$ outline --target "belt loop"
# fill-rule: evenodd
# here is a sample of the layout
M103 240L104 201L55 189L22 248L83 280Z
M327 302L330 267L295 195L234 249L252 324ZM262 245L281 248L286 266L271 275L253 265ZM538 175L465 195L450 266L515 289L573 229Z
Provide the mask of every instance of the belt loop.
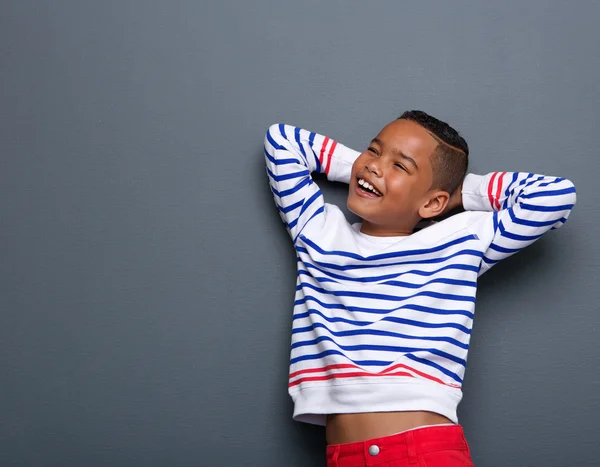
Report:
M413 433L412 431L408 431L406 434L406 443L407 447L408 459L409 464L416 464L418 461L415 443Z

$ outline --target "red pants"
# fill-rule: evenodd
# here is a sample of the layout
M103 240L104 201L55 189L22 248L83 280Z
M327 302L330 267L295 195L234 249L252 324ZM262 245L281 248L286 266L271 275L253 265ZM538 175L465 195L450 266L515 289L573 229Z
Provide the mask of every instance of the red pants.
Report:
M473 467L469 449L462 427L459 425L418 428L390 436L352 443L327 446L327 467L364 467L368 466L389 467Z

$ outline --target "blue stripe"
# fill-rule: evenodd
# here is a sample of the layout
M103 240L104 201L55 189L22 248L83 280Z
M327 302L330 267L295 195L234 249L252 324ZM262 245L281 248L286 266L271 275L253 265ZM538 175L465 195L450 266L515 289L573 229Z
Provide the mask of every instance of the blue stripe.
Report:
M500 261L500 259L495 260L491 259L484 255L482 258L482 261L490 265L493 265Z
M307 164L308 164L308 160L302 143L300 139L300 128L296 127L294 132L295 134L295 139L298 146Z
M300 361L317 360L330 355L338 355L342 356L347 360L359 366L365 367L369 366L384 367L391 365L395 361L365 360L354 360L348 357L342 352L335 350L329 350L316 354L306 355L294 358L290 360L290 366ZM406 357L419 363L433 367L460 383L462 383L462 379L454 373L449 371L437 364L425 359L408 354Z
M314 143L314 139L316 135L314 132L310 132L309 139L309 146L314 157L316 168L316 172L322 172L321 164L318 157L313 148Z
M463 366L466 366L466 361L452 354L433 348L416 348L399 346L383 345L370 345L366 344L350 345L342 345L338 343L329 336L320 336L314 340L296 342L291 345L291 349L315 345L321 342L326 341L333 343L340 349L348 351L361 351L365 350L387 352L405 353L418 352L427 352L441 357L454 362Z
M301 361L313 360L317 360L330 355L339 355L344 357L348 360L360 366L387 366L394 362L393 361L367 360L354 360L348 357L343 353L337 350L329 350L314 354L304 355L290 359L290 365L294 364Z
M301 216L312 203L316 200L321 197L321 193L319 189L305 202L301 210L299 215Z
M421 296L425 296L434 298L438 298L446 300L459 301L475 302L475 297L462 295L448 294L430 291L424 291L404 297L394 295L349 291L329 291L305 282L302 282L296 286L296 290L299 290L309 288L326 295L340 296L345 297L352 297L377 300L392 301L402 301Z
M454 315L456 314L468 317L472 320L474 317L474 313L470 311L466 310L450 310L435 308L420 305L410 304L406 304L408 305L403 305L395 309L396 310L405 309L427 313L437 314L438 315Z
M306 221L305 225L311 220L318 215L324 212L324 206L322 206L314 212L310 218Z
M314 262L315 264L325 268L344 271L356 269L379 268L383 266L392 266L414 264L433 264L447 261L457 256L465 255L468 256L473 256L478 258L482 256L482 252L475 250L462 250L449 256L438 258L433 258L425 260L417 260L398 262L379 264L360 264L340 265L333 263L328 263L317 261ZM298 246L296 251L309 254L305 248Z
M288 139L285 132L285 125L283 124L279 124L279 130L281 134L286 140Z
M521 248L515 249L511 249L502 247L493 243L491 244L490 244L489 248L500 253L513 254L521 250Z
M554 178L556 179L543 183L539 184L539 187L544 187L548 186L552 184L559 183L565 180L564 178Z
M350 320L346 318L336 317L329 317L316 309L312 308L307 308L307 311L302 313L295 313L293 316L293 320L296 320L308 318L311 315L315 314L319 316L329 322L333 323L337 322L341 322L352 325L357 326L368 326L378 321L368 321Z
M284 197L297 192L303 188L305 186L312 183L312 180L308 177L301 181L294 187L290 189L279 192L279 197Z
M569 188L564 188L564 189L544 191L531 193L522 196L523 199L527 199L540 197L551 196L557 196L571 193L575 193L576 191L575 187L571 187Z
M546 177L540 174L536 179L532 179L535 174L530 173L527 177L520 182L516 191L518 192L513 204L517 203L522 195L524 195L526 188L546 179Z
M474 281L468 281L455 279L445 278L438 278L426 282L422 284L418 284L401 281L392 280L383 282L381 284L399 287L418 289L419 288L424 287L430 284L438 283L443 284L470 287L477 287L477 283Z
M456 374L437 364L428 360L411 355L406 355L406 357L412 360L422 364L430 366L438 370L446 375L450 377L462 385L462 379Z
M334 336L341 337L361 335L381 336L408 339L409 340L426 340L440 342L447 342L455 346L468 351L468 345L450 337L442 336L423 336L411 335L387 331L370 329L362 329L343 331L332 331L327 326L322 323L313 323L312 325L300 328L296 328L292 330L292 334L298 334L313 331L317 328L322 328Z
M510 209L508 210L512 223L513 223L530 227L544 227L553 225L557 220L543 221L534 221L518 218L514 212L514 209Z
M395 311L405 309L440 315L462 315L473 319L474 315L473 313L467 310L449 310L433 308L425 306L410 304L405 304L395 308L387 309L375 309L371 307L368 308L355 306L348 306L338 303L326 303L311 295L305 294L304 298L299 299L294 302L294 306L311 301L318 303L322 308L329 309L343 309L352 312L362 312L372 314L388 314Z
M303 238L304 242L322 255L330 255L341 256L363 261L371 261L409 256L423 255L440 251L455 245L463 243L472 240L477 240L474 235L471 234L454 240L449 242L429 249L409 250L368 256L366 257L350 252L337 250L329 251L324 250L307 238Z
M294 210L303 205L303 200L302 200L295 203L285 207L282 207L277 204L278 210L284 213L289 213L289 212Z
M305 275L312 278L316 280L320 283L339 283L333 279L328 278L324 277L313 276L310 272L302 270L298 270L298 275Z
M564 179L558 179L558 178L550 180L544 175L537 176L537 178L526 183L520 191L515 201L515 202L519 202L519 200L527 195L527 188L531 187L535 185L535 189L538 189L544 187L564 181ZM538 183L546 180L546 182Z
M413 326L428 328L452 328L457 329L467 334L471 333L470 329L464 326L457 323L433 323L417 321L404 318L392 317L386 317L381 320L384 321L388 321L400 324L412 325Z
M512 187L518 178L519 173L515 171L512 175L512 179L510 183L507 187L504 194L505 199L502 206L503 209L506 209L508 205L510 199L509 195Z
M267 167L267 172L269 176L273 178L276 182L298 178L311 175L309 174L311 173L307 170L303 170L299 172L294 172L281 175L276 175L268 168Z
M272 185L270 185L271 191L273 194L274 195L280 197L280 194L278 190L277 192L277 189Z
M543 180L547 178L543 175L536 176L538 177L534 179L532 178L537 174L529 173L527 177L521 181L522 182L518 185L523 187L520 191L521 191L525 188L533 185L538 182Z
M532 236L528 236L515 234L505 229L505 228L502 222L500 222L499 227L502 237L507 238L512 240L523 241L527 241L527 242L535 240L541 237L543 233L536 235Z
M275 141L271 135L270 130L269 130L266 135L267 139L269 142L275 149L280 150L286 150L286 148Z
M561 205L557 206L547 206L533 205L522 203L519 206L523 209L532 211L543 212L550 212L567 211L573 208L574 204Z
M281 165L294 164L303 165L300 161L294 158L284 159L277 159L272 156L268 153L266 149L264 149L265 156L266 156L269 161L275 165Z
M330 323L341 322L355 326L369 326L381 321L393 322L400 324L406 324L412 326L426 328L452 328L457 329L464 333L469 335L471 334L471 330L465 326L455 323L450 322L444 323L432 323L414 320L410 320L403 318L392 317L388 316L376 321L354 320L338 317L329 317L314 308L308 308L306 312L295 314L293 316L293 320L308 318L311 315L316 314Z
M535 185L537 189L538 188L542 188L559 183L566 181L564 178L554 178L550 181L545 175L541 175L534 180L532 180L525 184L519 194L519 198L520 197L525 195L525 189ZM547 180L544 182L542 181ZM544 183L537 183L542 182Z
M443 271L452 269L470 271L475 273L479 272L477 266L462 264L452 264L430 271L425 271L412 269L408 271L378 276L358 277L354 278L349 276L341 275L321 269L318 267L305 260L304 261L298 257L298 261L308 268L314 269L333 278L342 280L358 282L373 282L384 281L390 279L394 279L403 275L413 274L415 275L428 277ZM301 247L297 247L299 251L306 252L306 250Z
M317 216L324 212L324 206L321 206L313 213L309 219L305 221L303 226L302 227L302 228L293 239L293 243L295 244L302 231L311 220Z
M493 217L493 228L494 234L495 234L498 228L498 211L494 211L493 214L492 219Z

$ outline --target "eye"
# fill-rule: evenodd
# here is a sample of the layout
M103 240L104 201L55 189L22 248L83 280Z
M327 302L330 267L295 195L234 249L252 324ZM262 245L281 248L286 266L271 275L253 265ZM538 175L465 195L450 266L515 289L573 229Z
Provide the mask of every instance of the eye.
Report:
M368 151L373 153L377 155L379 154L377 150L375 148L371 147L370 148L369 146Z
M408 172L408 169L407 171L406 167L399 163L396 163L395 166L400 168L405 171Z

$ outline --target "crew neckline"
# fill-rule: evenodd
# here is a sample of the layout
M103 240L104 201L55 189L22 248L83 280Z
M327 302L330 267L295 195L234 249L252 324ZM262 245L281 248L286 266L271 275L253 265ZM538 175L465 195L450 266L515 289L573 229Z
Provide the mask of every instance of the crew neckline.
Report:
M359 237L374 243L378 243L389 244L397 242L406 238L411 235L395 236L374 236L363 233L360 230L362 223L358 222L359 223L352 224L352 228Z

